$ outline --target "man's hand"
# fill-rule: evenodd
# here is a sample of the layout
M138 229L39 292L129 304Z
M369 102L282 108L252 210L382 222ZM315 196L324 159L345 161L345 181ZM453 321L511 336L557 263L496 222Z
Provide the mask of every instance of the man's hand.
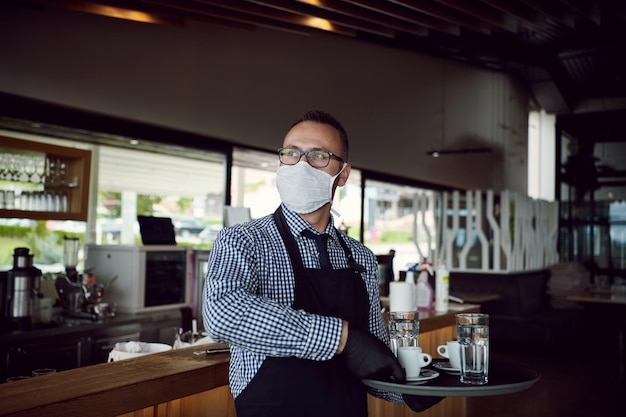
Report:
M392 380L398 383L405 383L405 373L403 369L395 356L387 346L379 339L368 332L365 332L348 325L348 331L346 343L341 355L344 359L349 370L359 379L374 379L387 381Z

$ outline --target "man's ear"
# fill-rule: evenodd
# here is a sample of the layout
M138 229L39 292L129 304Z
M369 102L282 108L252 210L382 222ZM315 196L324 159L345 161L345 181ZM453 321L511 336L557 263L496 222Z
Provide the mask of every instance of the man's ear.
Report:
M344 169L337 178L337 187L341 187L345 185L346 184L350 174L351 166L348 162Z

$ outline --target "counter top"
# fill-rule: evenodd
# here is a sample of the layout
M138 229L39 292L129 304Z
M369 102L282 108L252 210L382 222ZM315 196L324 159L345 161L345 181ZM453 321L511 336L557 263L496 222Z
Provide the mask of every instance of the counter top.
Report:
M587 303L613 304L614 305L626 305L626 294L622 293L596 293L584 293L567 295L566 300Z
M114 317L98 320L79 319L68 317L62 317L57 321L46 324L38 324L29 329L22 329L0 332L0 343L16 341L38 337L65 335L100 329L128 324L141 323L148 323L172 317L179 319L181 313L177 310L175 311L166 311L161 313L143 314L118 314Z
M203 345L143 356L134 359L119 361L79 368L17 382L0 384L0 416L26 417L30 416L65 417L69 416L94 417L115 416L167 401L204 391L228 384L228 366L230 354L226 353L206 355L198 355L193 352L202 351L210 345Z

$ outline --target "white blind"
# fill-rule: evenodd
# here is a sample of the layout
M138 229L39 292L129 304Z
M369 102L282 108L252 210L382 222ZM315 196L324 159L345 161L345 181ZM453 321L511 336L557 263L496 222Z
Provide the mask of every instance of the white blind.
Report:
M215 154L222 159L221 163L200 159L194 157L195 150L189 150L189 157L174 156L170 155L112 147L102 146L100 152L98 176L99 180L98 188L102 190L115 191L135 191L139 194L181 196L179 197L192 197L214 193L223 193L225 181L225 156Z

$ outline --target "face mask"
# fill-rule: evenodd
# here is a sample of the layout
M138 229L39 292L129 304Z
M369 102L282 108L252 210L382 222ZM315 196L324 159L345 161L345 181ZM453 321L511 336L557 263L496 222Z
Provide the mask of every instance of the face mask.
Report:
M305 161L301 161L294 165L281 165L277 171L276 183L282 202L291 210L297 213L305 214L310 213L318 209L327 203L332 202L332 194L334 181L343 171L346 165L345 162L339 173L333 176L319 169L314 168Z

